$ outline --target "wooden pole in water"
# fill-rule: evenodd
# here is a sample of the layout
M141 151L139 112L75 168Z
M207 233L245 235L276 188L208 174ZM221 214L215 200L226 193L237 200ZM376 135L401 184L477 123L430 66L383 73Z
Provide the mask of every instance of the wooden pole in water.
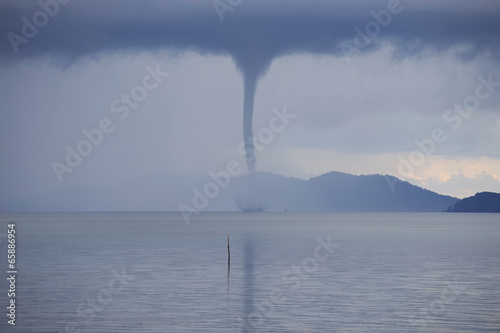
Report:
M229 239L229 235L227 235L228 247L228 270L230 267L230 246Z
M228 266L227 285L227 321L229 324L230 320L229 314L230 312L229 304L230 286L230 255L229 238L229 234L227 235L228 245Z

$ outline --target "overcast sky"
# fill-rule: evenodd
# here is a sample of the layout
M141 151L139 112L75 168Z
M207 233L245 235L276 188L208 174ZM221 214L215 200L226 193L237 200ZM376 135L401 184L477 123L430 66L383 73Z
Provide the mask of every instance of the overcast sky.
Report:
M304 0L138 1L56 0L28 1L4 0L0 3L0 152L1 158L0 199L31 195L80 185L115 184L158 171L203 175L225 169L227 162L234 159L245 165L240 145L243 140L243 76L253 72L260 77L255 97L253 135L261 135L256 164L257 170L306 179L332 170L356 174L390 174L439 193L462 197L486 190L500 192L500 3L496 0L470 1L316 1ZM74 167L67 166L67 146L77 151L79 142L87 139L81 131L97 129L104 134L93 136L98 144ZM272 118L287 113L291 116L278 122ZM88 152L88 146L80 144L81 151Z

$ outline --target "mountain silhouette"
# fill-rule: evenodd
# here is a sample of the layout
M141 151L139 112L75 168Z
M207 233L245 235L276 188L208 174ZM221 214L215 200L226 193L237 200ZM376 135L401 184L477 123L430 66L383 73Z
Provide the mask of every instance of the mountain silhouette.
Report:
M378 175L367 175L359 176L338 172L332 172L306 180L297 179L269 173L258 172L228 179L215 179L215 177L182 175L165 172L159 172L115 186L94 186L78 187L50 192L28 198L6 200L0 201L0 211L5 212L105 212L128 211L179 211L180 203L197 211L249 211L330 212L442 212L457 202L457 198L436 193L388 176Z

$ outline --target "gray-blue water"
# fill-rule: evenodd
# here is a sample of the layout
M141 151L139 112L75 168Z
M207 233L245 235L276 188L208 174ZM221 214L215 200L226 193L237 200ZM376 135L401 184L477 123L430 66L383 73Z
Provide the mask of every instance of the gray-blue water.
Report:
M7 278L7 224L15 221L17 230L16 327L7 324L8 284L5 278L0 285L3 312L0 327L1 332L343 332L500 332L500 214L408 214L402 213L352 214L222 213L202 214L186 225L179 214L143 214L76 214L0 215L0 267ZM227 233L230 235L231 265L228 275Z

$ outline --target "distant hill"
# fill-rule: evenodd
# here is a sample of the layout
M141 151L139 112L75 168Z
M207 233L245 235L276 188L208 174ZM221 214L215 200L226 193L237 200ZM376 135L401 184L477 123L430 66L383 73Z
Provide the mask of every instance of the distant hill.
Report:
M396 212L439 212L444 210L443 207L448 207L456 202L457 198L438 194L411 184L405 181L398 180L394 185L394 191L392 191L387 181L389 176L375 175L366 175L358 176L337 172L331 172L326 174L310 179L309 184L311 192L317 197L314 199L321 203L322 209L332 211Z
M117 186L100 186L78 187L51 192L25 199L18 199L0 202L0 211L39 212L138 211L179 211L179 205L191 207L197 211L283 211L306 212L325 211L340 212L442 212L457 202L457 198L441 195L400 180L388 182L388 176L376 175L357 176L339 172L332 172L307 180L285 177L280 175L259 172L225 180L216 180L212 177L182 175L160 172L136 179Z
M471 197L465 198L456 202L452 207L448 208L447 212L475 212L496 213L500 213L500 193L486 192L480 192Z

